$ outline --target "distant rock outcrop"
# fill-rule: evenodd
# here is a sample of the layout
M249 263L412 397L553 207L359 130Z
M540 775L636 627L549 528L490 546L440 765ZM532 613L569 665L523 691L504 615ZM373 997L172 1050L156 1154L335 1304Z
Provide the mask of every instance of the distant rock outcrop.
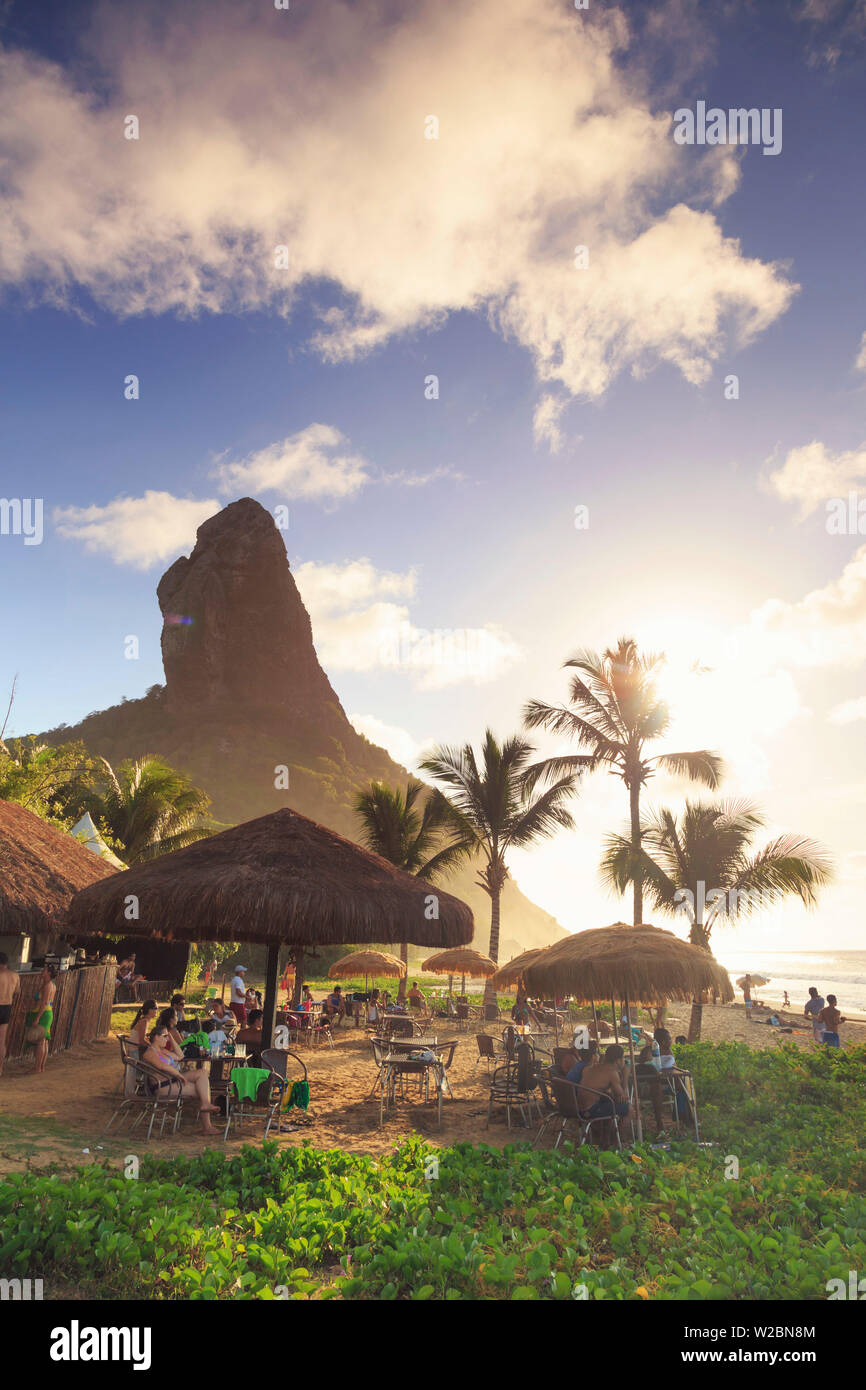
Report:
M214 817L232 825L287 805L352 839L359 838L354 799L373 779L404 787L409 773L354 729L318 660L309 618L289 568L284 542L271 514L255 500L246 498L229 505L201 525L191 555L176 560L161 578L156 592L163 616L162 651L166 685L153 687L145 696L92 714L73 727L63 726L38 736L50 744L82 739L89 751L116 764L126 758L159 753L210 795ZM503 925L522 948L546 944L565 933L554 918L527 900L510 879L502 896ZM489 900L475 882L475 868L467 864L442 885L471 906L477 922L476 944L486 951L489 932Z
M317 659L310 622L289 567L284 543L271 515L257 502L247 497L231 504L200 525L192 554L175 561L159 582L157 594L164 621L161 643L166 682L166 708L169 713L242 710L308 717L339 701Z

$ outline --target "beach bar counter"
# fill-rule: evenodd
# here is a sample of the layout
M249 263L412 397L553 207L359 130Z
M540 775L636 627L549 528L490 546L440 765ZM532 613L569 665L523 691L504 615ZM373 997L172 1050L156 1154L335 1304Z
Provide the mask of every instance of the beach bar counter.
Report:
M113 960L109 963L74 965L69 968L59 968L55 978L56 994L53 1003L54 1018L49 1045L49 1055L68 1049L78 1043L106 1038L109 1032L114 995L117 963ZM7 1034L6 1056L11 1060L33 1052L24 1042L26 1014L32 1010L38 993L41 967L17 966L21 986L14 998Z

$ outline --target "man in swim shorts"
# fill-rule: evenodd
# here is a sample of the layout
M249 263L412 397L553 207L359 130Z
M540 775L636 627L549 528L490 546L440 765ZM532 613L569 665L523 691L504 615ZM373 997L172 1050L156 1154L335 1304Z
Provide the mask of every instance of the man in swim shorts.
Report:
M630 1107L622 1079L622 1068L624 1061L624 1051L620 1045L611 1045L606 1048L602 1061L593 1061L584 1068L580 1076L577 1100L581 1118L585 1120L613 1118L614 1114L621 1120L630 1119Z

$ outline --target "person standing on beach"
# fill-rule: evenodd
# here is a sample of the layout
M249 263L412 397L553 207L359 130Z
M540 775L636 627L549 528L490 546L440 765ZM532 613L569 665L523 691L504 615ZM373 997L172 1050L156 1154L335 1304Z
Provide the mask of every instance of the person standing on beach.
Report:
M9 969L8 962L8 956L0 951L0 1077L2 1075L6 1049L6 1038L7 1026L10 1020L13 998L19 988L20 982L17 972Z
M743 979L742 987L743 991L746 1016L748 1020L751 1015L752 1000L751 999L751 977L748 973Z
M820 1013L819 1018L824 1030L822 1040L823 1044L837 1048L841 1047L838 1029L840 1024L846 1021L841 1015L837 1007L837 999L835 995L828 994L827 1003Z
M811 1019L813 1030L813 1038L816 1043L822 1043L825 1030L824 1024L821 1020L821 1015L825 1005L824 998L819 995L816 987L810 987L809 996L804 1009L804 1016Z

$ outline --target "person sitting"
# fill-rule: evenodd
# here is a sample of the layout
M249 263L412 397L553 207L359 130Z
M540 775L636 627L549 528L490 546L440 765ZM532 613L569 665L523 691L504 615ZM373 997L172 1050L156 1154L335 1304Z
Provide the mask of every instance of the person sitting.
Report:
M309 1013L313 1010L314 1001L309 986L303 984L302 989L302 996L299 1005L300 1012Z
M245 1025L235 1034L235 1042L246 1045L248 1057L252 1057L254 1065L258 1065L262 1046L262 1026L264 1015L263 1011L259 1009L253 1009L249 1014Z
M180 993L176 993L171 996L170 1006L174 1009L176 1017L176 1021L178 1025L186 1023L187 1019L185 1009L185 996Z
M220 998L209 1001L209 1016L223 1031L228 1032L234 1028L236 1021L234 1016L229 1010Z
M566 1075L565 1079L573 1084L578 1084L587 1066L597 1060L598 1050L598 1043L592 1040L587 1048L578 1050L577 1059Z
M163 1089L173 1090L173 1082L180 1082L183 1096L198 1100L203 1133L210 1134L217 1133L209 1117L219 1109L211 1101L208 1071L202 1069L183 1074L179 1074L179 1062L172 1052L172 1041L167 1027L158 1025L149 1034L149 1044L142 1060L157 1071L165 1074L165 1081L150 1080L149 1084L152 1094Z
M334 1023L334 1026L338 1026L340 1022L345 1016L346 1010L341 988L338 984L327 997L323 1006L323 1011L328 1015L328 1021Z
M824 1030L822 1040L825 1045L836 1048L840 1048L839 1025L847 1020L843 1018L837 1007L837 999L835 995L828 993L826 1005L818 1016L818 1020L823 1026Z
M622 1120L631 1119L631 1109L622 1079L622 1069L624 1061L624 1052L621 1046L614 1044L606 1048L602 1061L595 1060L584 1067L578 1084L577 1105L582 1120L604 1119L611 1118L615 1115Z
M156 1021L156 1026L167 1030L175 1053L178 1057L183 1058L183 1052L184 1040L176 1027L177 1021L175 1010L170 1007L163 1010L159 1015Z
M147 1034L154 1024L158 1010L157 1002L151 998L143 1002L133 1020L129 1033L130 1043L135 1045L141 1053L147 1045Z
M425 1008L425 998L422 992L419 988L417 982L413 982L407 996L410 1007L416 1010Z
M378 989L374 989L371 993L368 1002L368 1022L371 1024L378 1024L382 1013L382 1006L380 1002L380 993Z
M117 999L122 989L128 990L133 999L135 996L135 987L138 982L144 980L145 976L136 972L135 963L135 955L133 954L119 963L115 983L115 995Z

